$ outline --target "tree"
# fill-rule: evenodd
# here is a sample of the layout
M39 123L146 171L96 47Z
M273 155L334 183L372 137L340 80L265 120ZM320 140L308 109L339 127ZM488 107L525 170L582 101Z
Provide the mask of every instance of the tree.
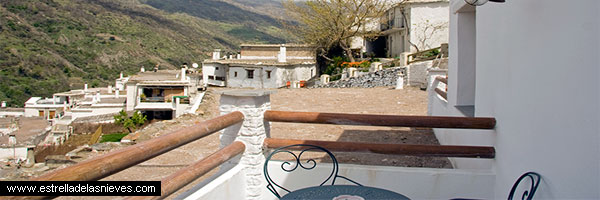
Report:
M123 110L118 113L117 115L113 116L115 120L115 123L123 125L124 128L128 129L129 132L132 133L132 128L135 129L141 125L143 125L147 119L147 116L143 115L139 111L135 111L131 118L129 117L127 113Z
M303 42L317 46L317 50L320 56L330 61L333 61L326 56L330 49L340 47L346 54L353 63L354 61L350 45L353 37L373 38L380 35L378 29L370 29L369 24L379 26L379 18L384 15L386 10L386 0L310 0L302 2L298 2L293 0L285 0L283 4L286 10L286 14L296 20L297 24L291 25L286 23L286 27L292 32L299 35Z

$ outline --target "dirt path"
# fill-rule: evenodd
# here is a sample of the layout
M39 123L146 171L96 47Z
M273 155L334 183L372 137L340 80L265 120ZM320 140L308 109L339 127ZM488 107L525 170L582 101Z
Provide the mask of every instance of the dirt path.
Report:
M369 89L353 88L342 89L323 88L319 89L281 89L271 96L272 110L351 113L377 114L416 115L425 115L427 107L426 92L413 88L409 88L402 90L393 90L386 88L373 88ZM338 141L351 141L408 144L439 144L429 129L413 130L406 128L352 126L320 125L285 123L272 123L271 137L278 138ZM184 167L218 150L219 142L219 134L213 134L108 177L101 180L159 180ZM435 158L381 155L358 153L345 153L333 152L342 163L420 167L447 168L452 167L446 158ZM189 126L204 120L213 118L219 115L218 107L219 96L210 91L200 109L200 115L189 115L181 117L175 120L159 122L146 127L140 140L145 140ZM215 173L216 169L197 180L169 198L174 197ZM74 197L62 197L59 199L81 199ZM116 197L105 197L105 199L112 199Z

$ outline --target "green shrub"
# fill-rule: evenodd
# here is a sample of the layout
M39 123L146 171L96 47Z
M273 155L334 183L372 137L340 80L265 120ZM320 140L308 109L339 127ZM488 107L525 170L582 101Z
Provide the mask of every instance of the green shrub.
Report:
M108 134L102 135L100 142L100 143L107 142L120 142L120 140L124 137L128 135L128 133L114 133L112 134Z

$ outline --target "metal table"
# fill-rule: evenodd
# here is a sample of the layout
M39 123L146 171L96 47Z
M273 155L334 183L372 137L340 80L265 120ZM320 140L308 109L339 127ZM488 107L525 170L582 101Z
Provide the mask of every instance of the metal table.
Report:
M409 199L409 198L401 194L396 193L388 190L377 188L363 186L347 185L329 185L325 186L319 186L306 188L294 191L286 195L281 198L282 200L287 199L317 199L340 200L358 200L362 199L366 200L371 199L392 199L396 200Z

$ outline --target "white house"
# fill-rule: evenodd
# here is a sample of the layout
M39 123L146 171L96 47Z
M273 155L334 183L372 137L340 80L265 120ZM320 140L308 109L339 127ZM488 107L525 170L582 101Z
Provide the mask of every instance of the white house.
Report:
M196 76L198 74L186 74L186 67L179 70L165 70L141 72L129 78L125 84L127 92L126 109L128 111L139 110L148 116L148 119L158 118L163 119L172 119L185 113L192 107L190 103L194 100L197 93L198 84L192 76Z
M430 114L440 116L460 116L495 117L498 122L494 131L470 131L447 129L436 129L435 133L440 143L447 145L494 145L497 157L493 160L450 159L456 169L489 169L495 173L493 198L505 198L516 176L526 171L535 171L541 174L543 180L534 198L539 199L600 199L600 127L600 83L598 78L600 71L600 1L592 0L569 1L551 0L542 1L528 0L508 0L504 3L489 2L481 6L474 7L466 4L464 0L452 0L450 4L450 32L447 100L433 92L430 93ZM431 89L439 85L436 81Z
M401 57L403 53L412 53L416 52L418 46L418 50L425 50L438 47L443 43L448 43L448 0L406 0L393 5L386 13L381 21L381 28L382 34L386 39L387 57Z
M213 54L213 58L204 61L202 66L203 80L207 85L246 88L277 88L284 87L294 82L306 81L316 76L318 72L316 67L315 54L312 46L293 44L283 44L279 45L269 44L245 44L241 46L241 53L237 59L222 59L218 50Z
M35 116L45 117L46 119L51 120L62 115L68 106L66 101L61 101L61 99L53 98L52 99L48 98L32 97L25 102L25 106L24 113L25 117L37 117Z

